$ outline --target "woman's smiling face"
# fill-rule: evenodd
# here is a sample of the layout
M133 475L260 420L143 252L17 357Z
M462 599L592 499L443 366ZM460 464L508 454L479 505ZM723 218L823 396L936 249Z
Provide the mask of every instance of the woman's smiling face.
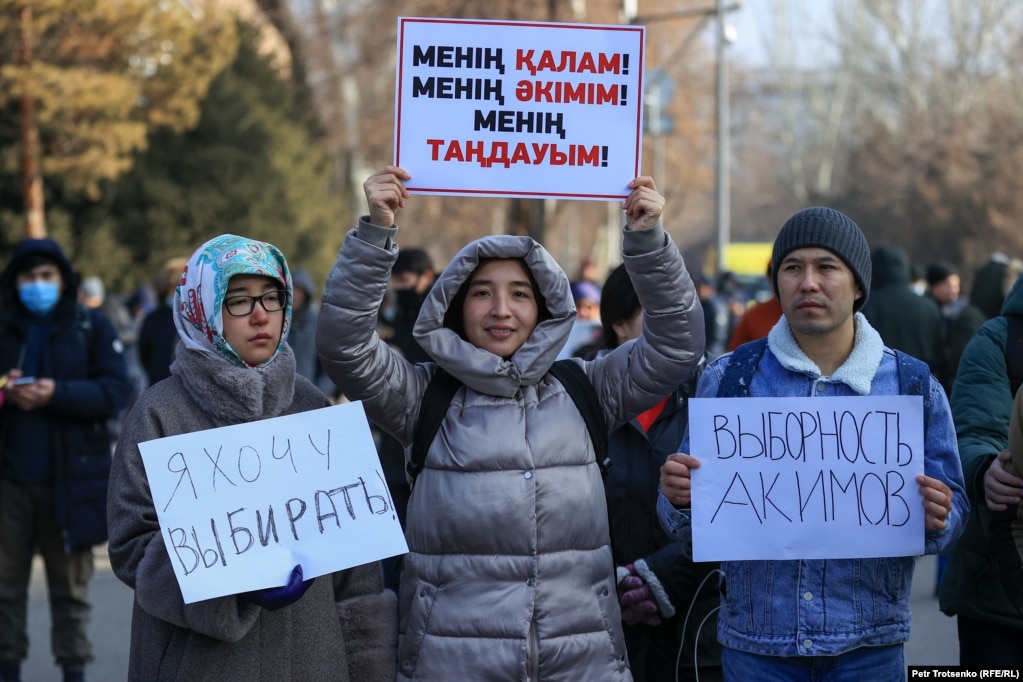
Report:
M462 312L466 339L476 346L505 358L511 357L527 340L536 326L538 319L538 305L529 275L522 261L518 259L496 259L484 263L471 275Z

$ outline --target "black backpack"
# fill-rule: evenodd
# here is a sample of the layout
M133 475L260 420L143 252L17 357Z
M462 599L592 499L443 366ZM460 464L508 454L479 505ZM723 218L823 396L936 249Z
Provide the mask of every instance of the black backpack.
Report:
M413 486L417 476L424 466L427 453L446 414L454 395L462 384L457 378L438 367L421 399L419 418L416 424L411 454L406 469ZM563 385L585 422L602 474L606 474L611 462L607 452L607 426L604 414L591 383L579 363L572 360L559 360L552 365L550 373Z

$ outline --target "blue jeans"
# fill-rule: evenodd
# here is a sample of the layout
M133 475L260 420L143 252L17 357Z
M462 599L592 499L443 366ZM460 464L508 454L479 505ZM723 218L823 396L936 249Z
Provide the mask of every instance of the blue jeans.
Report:
M896 682L905 680L906 672L902 644L879 647L862 647L837 656L799 657L782 657L759 655L725 647L721 656L725 682L748 682L754 680L758 682L861 682L868 680L879 682Z

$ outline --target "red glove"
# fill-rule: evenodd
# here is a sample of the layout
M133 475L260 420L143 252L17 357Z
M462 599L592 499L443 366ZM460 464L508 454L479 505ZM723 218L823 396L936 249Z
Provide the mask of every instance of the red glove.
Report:
M636 574L634 568L631 564L626 567L630 573L619 581L617 590L623 622L630 625L642 623L652 626L660 625L661 621L657 604L650 587L643 578Z

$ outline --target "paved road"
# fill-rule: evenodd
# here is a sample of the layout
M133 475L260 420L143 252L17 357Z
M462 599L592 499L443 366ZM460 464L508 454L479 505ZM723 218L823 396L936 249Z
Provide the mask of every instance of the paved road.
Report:
M905 657L907 665L959 665L958 642L955 619L944 615L939 610L937 597L933 595L936 569L936 556L918 557L911 597L911 607L913 622L910 639L905 648Z
M132 592L112 575L104 548L96 550L96 574L91 585L91 595L94 606L91 633L96 659L87 672L89 679L95 682L114 682L126 679ZM958 646L954 620L940 613L933 592L935 557L921 557L917 562L911 605L913 616L912 636L905 651L907 665L954 665L958 663ZM49 652L49 619L42 565L37 558L32 577L29 620L30 636L30 656L23 669L25 682L60 682L60 675Z

